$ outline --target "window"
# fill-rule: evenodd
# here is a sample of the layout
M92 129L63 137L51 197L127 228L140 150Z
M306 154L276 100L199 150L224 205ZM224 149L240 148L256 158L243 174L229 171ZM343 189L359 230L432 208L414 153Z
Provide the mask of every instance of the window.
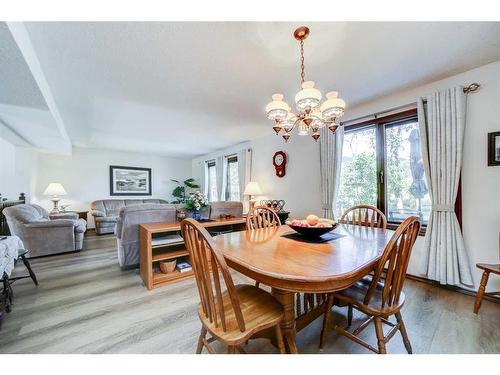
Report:
M238 160L237 156L231 156L226 158L227 162L227 174L226 178L227 178L225 197L226 201L239 201L240 199L239 177L238 174Z
M215 161L210 161L208 162L207 163L207 180L208 194L208 198L209 202L218 201L217 183L216 180L216 165Z
M398 224L411 215L419 216L425 226L428 221L431 207L420 150L419 131L416 110L413 110L345 127L339 195L335 209L338 217L351 206L365 204L377 206L387 217L389 223Z

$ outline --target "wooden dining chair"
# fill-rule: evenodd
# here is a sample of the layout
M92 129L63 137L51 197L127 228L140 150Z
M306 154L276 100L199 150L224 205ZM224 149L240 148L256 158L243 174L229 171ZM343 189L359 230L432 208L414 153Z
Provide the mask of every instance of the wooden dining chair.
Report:
M246 342L256 333L269 328L274 328L279 349L281 353L285 353L280 323L284 315L283 307L270 293L251 285L234 285L231 274L222 253L216 246L208 231L193 219L184 219L181 224L181 232L190 255L192 265L200 298L198 313L202 326L197 346L196 353L200 354L204 346L211 355L216 352L209 343L217 340L228 346L227 353L245 352L240 345ZM224 283L227 291L221 291ZM212 337L206 339L208 331Z
M261 205L255 206L248 212L246 222L246 226L247 230L251 230L271 227L280 226L281 224L280 220L278 216L274 210L266 206Z
M281 222L278 216L275 211L271 208L264 205L255 206L248 212L246 222L246 230L252 230L272 227L281 226ZM260 282L256 280L255 286L258 287L260 286Z
M477 315L481 306L483 297L485 296L500 296L500 291L486 292L486 288L489 278L490 272L495 274L500 275L500 264L495 264L477 263L476 267L483 270L483 272L474 305L474 309L473 312ZM500 232L499 234L499 258L500 256Z
M357 225L362 226L374 228L381 228L386 229L387 225L387 220L385 214L377 208L373 206L369 205L358 205L350 208L343 213L340 219L340 223ZM347 318L348 326L351 326L353 314L353 309L351 305L348 305L348 314ZM335 305L344 306L339 301L335 301Z
M329 294L327 301L320 341L320 349L323 347L334 299L338 299L345 304L353 305L352 306L370 317L350 333L344 328L333 326L336 332L352 340L370 350L380 354L386 354L385 345L394 335L399 330L402 336L407 353L412 354L412 349L400 311L405 301L405 296L402 290L412 249L420 229L420 219L415 216L410 216L400 225L385 248L381 258L376 266L374 275L366 277L345 290ZM378 348L374 347L357 337L372 321L374 322ZM392 327L389 333L384 336L382 322ZM396 324L387 319L395 314ZM381 279L385 272L385 280Z
M376 227L379 228L387 228L387 220L385 214L377 208L373 206L369 205L358 205L350 208L342 214L340 219L340 223L350 224L364 226L368 226L372 228Z

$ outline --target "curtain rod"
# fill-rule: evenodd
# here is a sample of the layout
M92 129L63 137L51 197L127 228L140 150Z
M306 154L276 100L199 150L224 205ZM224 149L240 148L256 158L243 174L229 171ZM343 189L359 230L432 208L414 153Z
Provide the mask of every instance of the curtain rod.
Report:
M370 117L374 117L374 119L383 114L385 114L406 108L410 109L417 106L417 102L413 102L407 104L395 107L382 111L376 112L372 114L362 116L342 122L340 122L340 125L345 125L349 123L356 122L360 120L369 118ZM463 88L464 95L475 92L480 88L480 84L477 83L473 83Z

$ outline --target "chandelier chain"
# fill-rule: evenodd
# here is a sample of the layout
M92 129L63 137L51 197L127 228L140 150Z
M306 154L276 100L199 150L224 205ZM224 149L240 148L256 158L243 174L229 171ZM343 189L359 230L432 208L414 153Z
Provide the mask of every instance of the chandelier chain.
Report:
M305 79L305 75L304 54L304 42L302 39L300 42L301 66L301 84L304 83Z

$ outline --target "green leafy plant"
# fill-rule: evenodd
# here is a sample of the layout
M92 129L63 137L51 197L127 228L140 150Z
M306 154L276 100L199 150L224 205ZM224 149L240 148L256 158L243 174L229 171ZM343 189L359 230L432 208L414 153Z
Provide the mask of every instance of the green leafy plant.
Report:
M195 179L194 178L190 178L181 182L177 180L171 179L171 181L176 183L177 185L174 190L173 189L172 196L176 199L171 203L177 204L186 202L186 190L189 189L199 189L200 185L196 183Z

